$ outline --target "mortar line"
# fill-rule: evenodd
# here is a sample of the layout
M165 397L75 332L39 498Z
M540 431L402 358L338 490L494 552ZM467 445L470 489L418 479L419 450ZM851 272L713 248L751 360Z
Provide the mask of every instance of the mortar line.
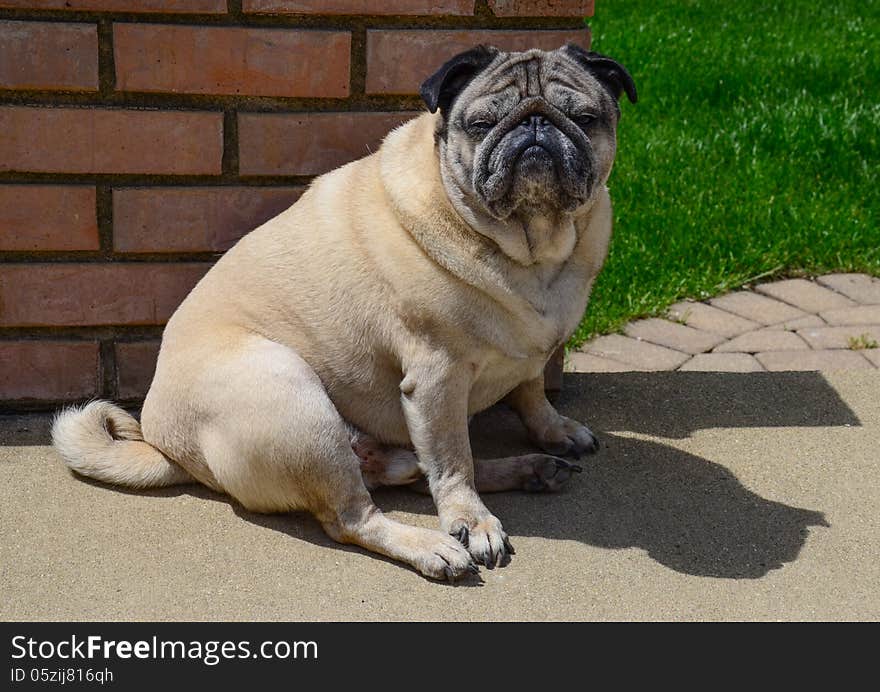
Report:
M100 18L97 26L98 44L98 78L99 84L98 95L102 98L106 98L113 94L115 87L115 60L113 44L113 27L111 19Z
M100 342L99 370L100 374L99 383L99 392L102 397L112 400L116 399L117 389L117 368L114 344L111 339L102 339Z
M223 132L223 153L221 167L223 179L235 179L237 183L240 171L239 164L238 121L238 113L234 108L230 108L224 111Z

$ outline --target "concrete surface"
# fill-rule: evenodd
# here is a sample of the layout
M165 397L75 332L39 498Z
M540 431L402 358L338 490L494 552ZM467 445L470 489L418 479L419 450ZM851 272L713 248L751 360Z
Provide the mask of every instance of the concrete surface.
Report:
M880 615L880 372L835 372L723 373L677 372L568 375L558 406L567 414L587 421L606 444L562 494L537 496L516 493L488 496L487 503L504 522L518 551L511 564L460 587L431 583L404 567L356 549L333 545L309 516L256 516L195 485L141 495L72 478L46 445L47 415L8 417L0 420L0 613L3 620L278 620L877 619ZM522 446L522 431L507 411L496 411L475 421L475 449L486 456ZM379 504L399 519L426 526L437 525L430 499L398 490L378 493Z

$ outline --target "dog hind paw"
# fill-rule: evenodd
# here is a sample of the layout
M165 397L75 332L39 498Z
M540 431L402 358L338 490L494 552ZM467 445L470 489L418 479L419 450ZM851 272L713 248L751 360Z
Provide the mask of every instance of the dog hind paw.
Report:
M525 478L523 486L524 491L535 493L558 491L571 477L573 473L582 473L582 467L555 456L539 454L535 454L531 460L532 473Z

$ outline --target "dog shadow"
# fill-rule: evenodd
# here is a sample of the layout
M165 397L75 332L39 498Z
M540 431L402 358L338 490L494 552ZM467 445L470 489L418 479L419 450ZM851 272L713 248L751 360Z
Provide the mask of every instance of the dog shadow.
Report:
M724 466L661 444L606 434L600 436L605 447L597 456L580 461L584 472L574 475L562 492L543 494L511 493L483 495L488 508L503 520L505 528L512 536L527 536L578 541L587 545L611 549L640 548L660 564L683 574L718 578L755 579L796 559L811 526L830 526L820 511L794 507L761 497L741 484ZM419 497L399 489L385 489L377 499L382 509L419 513L433 513L431 498Z
M764 498L743 485L726 467L659 442L630 437L626 433L681 439L704 428L859 426L860 422L820 373L675 373L566 374L564 389L554 401L561 413L589 425L604 445L597 455L582 460L583 473L575 476L560 493L529 495L517 492L484 495L487 506L502 519L510 535L581 541L587 545L610 549L639 548L660 564L683 574L730 579L756 579L796 559L812 526L829 526L821 510L798 508ZM314 518L305 513L266 515L249 512L230 499L201 486L191 485L145 491L112 490L163 497L186 495L228 503L243 520L305 542L345 551L362 550L332 542ZM535 450L515 414L501 405L475 417L470 427L475 456L493 458ZM432 499L403 488L382 488L373 494L382 510L435 515ZM5 444L46 444L49 439L39 416L34 425L5 440Z
M639 548L663 566L684 574L729 579L758 579L796 559L812 526L829 527L822 511L795 507L765 498L746 487L724 466L665 444L602 431L618 431L680 439L703 428L794 427L860 425L859 420L819 372L753 373L674 373L592 375L566 374L565 387L555 402L561 413L590 425L604 445L597 455L582 460L583 473L574 476L560 494L503 493L483 496L489 509L502 519L509 534L578 541L588 545L611 549ZM488 459L535 450L514 413L500 405L474 418L471 428L474 454ZM431 500L399 489L385 489L376 496L381 507L415 513L434 513Z

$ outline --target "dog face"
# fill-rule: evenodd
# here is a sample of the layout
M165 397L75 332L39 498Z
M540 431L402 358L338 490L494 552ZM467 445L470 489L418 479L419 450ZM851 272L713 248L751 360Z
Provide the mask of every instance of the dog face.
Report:
M442 173L489 216L502 221L515 214L571 212L588 202L609 177L615 153L619 97L624 91L633 103L637 98L634 83L627 70L613 59L570 45L551 52L535 50L509 54L481 46L453 58L422 85L421 93L431 111L440 110L444 121L438 134Z

